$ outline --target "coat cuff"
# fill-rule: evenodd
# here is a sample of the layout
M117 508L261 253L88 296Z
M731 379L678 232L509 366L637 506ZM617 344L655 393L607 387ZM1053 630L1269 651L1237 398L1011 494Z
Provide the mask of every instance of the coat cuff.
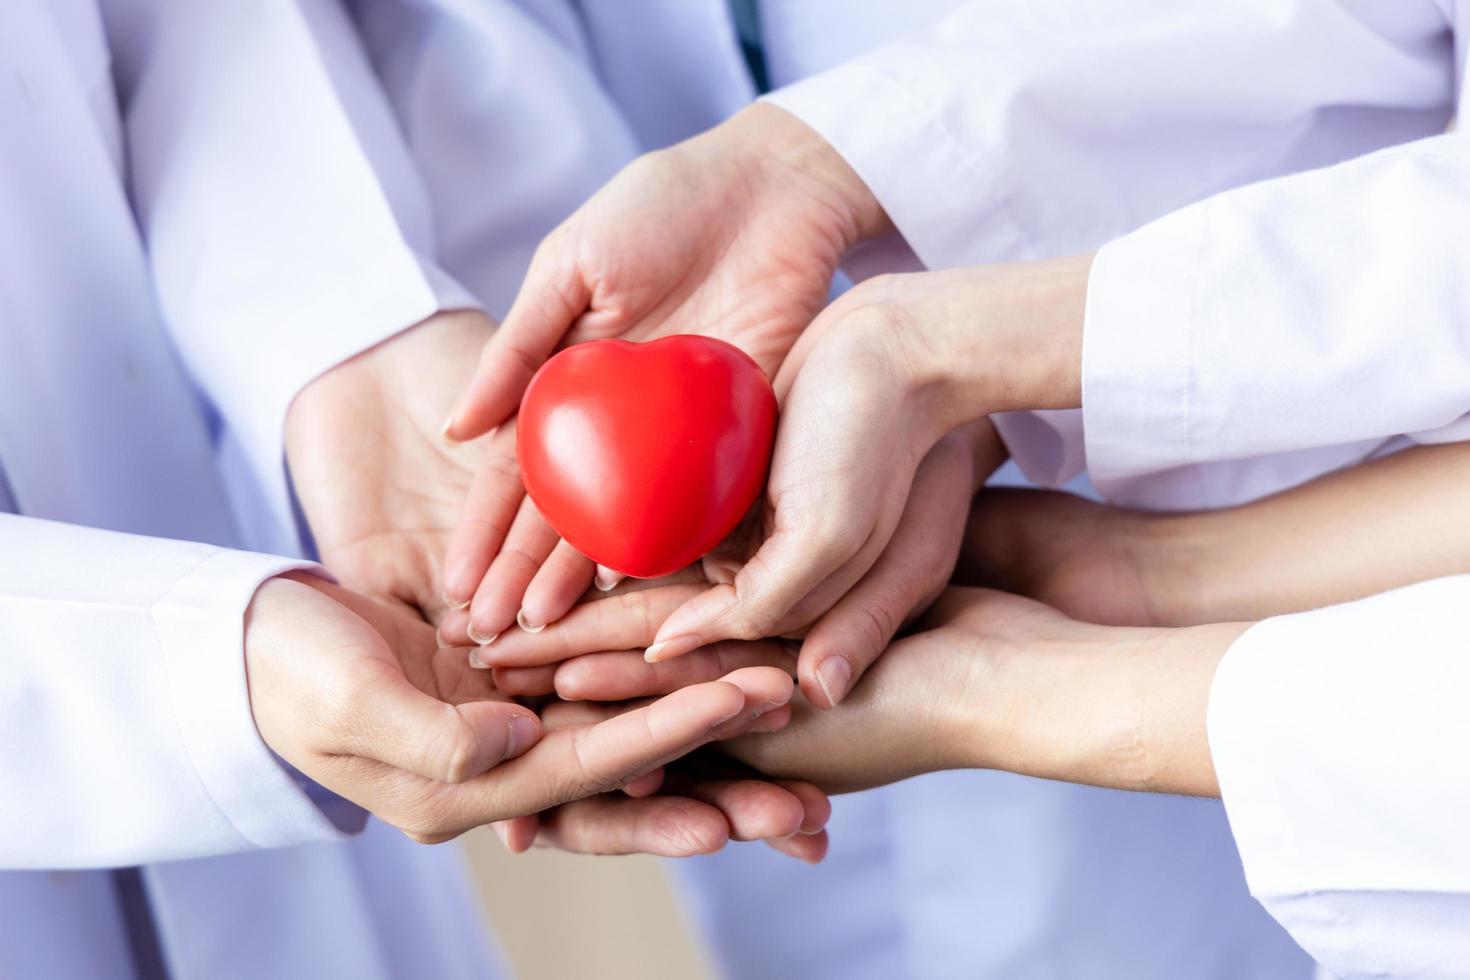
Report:
M1009 213L1001 189L1006 185L1000 170L1004 163L997 155L984 155L968 145L945 123L943 102L924 92L922 82L904 79L904 51L898 48L885 49L765 95L761 99L796 116L825 139L856 172L883 207L909 248L927 268L953 265L953 257L976 254L1014 257L1025 253L1027 238ZM985 221L956 220L956 202L962 202L965 214L985 214ZM910 147L914 152L894 153L894 146ZM883 119L883 126L874 126L873 119Z
M1203 226L1198 209L1188 209L1158 220L1105 246L1096 254L1090 273L1085 307L1082 364L1082 394L1086 464L1096 485L1103 491L1134 478L1191 463L1195 457L1191 428L1192 332L1193 328L1192 287Z
M1393 908L1413 908L1414 896L1464 896L1470 877L1470 848L1464 848L1463 801L1470 797L1470 780L1462 763L1470 741L1463 701L1470 675L1462 638L1470 625L1470 575L1425 582L1344 605L1266 620L1250 628L1226 651L1213 680L1207 716L1209 745L1223 801L1251 892L1303 947L1330 968L1364 960L1354 945L1373 935L1381 956L1396 946L1392 930L1424 929L1426 920L1417 912L1391 927ZM1399 945L1402 962L1428 962L1451 947L1440 940L1420 947L1408 940ZM1364 901L1372 896L1380 912L1364 921ZM1384 974L1443 975L1391 967Z
M215 807L238 835L254 847L264 848L335 839L345 836L263 742L252 717L244 660L244 615L259 586L267 579L297 569L320 571L310 563L239 551L217 551L181 579L150 610L167 674L170 700L188 758Z

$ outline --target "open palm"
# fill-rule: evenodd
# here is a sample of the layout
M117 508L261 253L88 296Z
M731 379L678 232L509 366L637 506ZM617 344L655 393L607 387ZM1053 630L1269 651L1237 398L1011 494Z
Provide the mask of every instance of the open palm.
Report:
M494 325L480 313L442 313L354 358L313 382L294 402L287 423L287 452L292 481L323 563L346 585L379 599L409 607L426 618L437 619L441 612L441 565L447 541L475 473L496 451L514 452L506 438L451 444L440 437L440 426Z

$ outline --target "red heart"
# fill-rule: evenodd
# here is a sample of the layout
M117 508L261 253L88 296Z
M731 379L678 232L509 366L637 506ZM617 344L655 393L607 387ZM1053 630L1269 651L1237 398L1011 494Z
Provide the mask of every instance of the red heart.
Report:
M772 386L756 363L742 351L722 341L694 335L677 335L645 343L606 340L574 345L553 357L535 374L522 399L517 425L518 457L526 490L551 526L578 551L618 572L643 579L678 571L703 556L735 528L762 490L771 454L777 408Z

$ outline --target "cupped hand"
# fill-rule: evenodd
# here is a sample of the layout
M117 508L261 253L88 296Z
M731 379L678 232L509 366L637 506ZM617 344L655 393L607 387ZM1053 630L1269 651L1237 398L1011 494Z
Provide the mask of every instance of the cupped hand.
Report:
M871 194L835 151L803 123L776 107L757 104L706 134L633 162L541 243L506 322L488 344L446 432L456 439L472 438L510 420L533 373L558 347L603 337L643 340L674 333L701 333L739 346L773 376L800 333L825 304L838 263L850 245L883 229L886 221ZM482 471L446 560L446 597L454 604L471 601L474 637L488 641L517 621L534 628L559 619L593 579L593 566L557 538L528 502L504 542L484 532L483 500L492 507L519 491L519 476L509 467Z
M760 544L729 585L716 586L673 613L661 627L648 653L651 660L677 656L719 639L749 639L785 633L828 608L871 571L892 542L926 456L944 434L998 411L1072 407L1080 396L1081 323L1090 256L1071 259L879 277L860 284L829 306L804 334L776 379L782 406ZM814 700L819 686L827 702L841 699L842 674L862 668L819 647L801 665L803 690ZM974 471L982 482L1002 457L997 444ZM894 623L879 622L868 632L891 637ZM833 677L821 675L818 658Z
M535 714L497 690L488 672L471 670L460 650L444 650L435 642L432 628L402 610L390 608L308 575L294 574L270 580L259 589L246 615L246 664L252 711L265 744L304 774L422 842L443 841L479 825L646 783L661 767L708 742L783 722L793 686L785 672L772 668L736 671L723 679L692 687L598 723L544 726ZM639 850L675 855L716 850L729 837L732 823L721 806L761 808L760 799L741 789L711 803L690 796L622 797L582 822L577 846L604 852Z
M763 841L779 851L809 863L817 863L825 856L829 842L825 827L832 810L826 794L805 781L768 779L719 760L694 754L677 761L624 789L624 794L637 797L649 808L668 807L670 798L692 801L717 808L727 819L730 840ZM619 813L633 806L622 793L571 802L538 814L515 818L494 826L512 853L539 846L586 852L595 841L608 838L606 814ZM546 709L543 717L548 730L603 723L637 708L644 702L634 701L619 704L555 702ZM781 708L766 715L750 727L750 733L778 731L789 722L790 708Z
M740 738L716 746L768 777L806 780L830 793L861 789L940 769L981 768L1121 789L1211 796L1219 793L1207 742L1205 718L1211 684L1219 660L1248 624L1218 624L1177 629L1111 627L1079 622L1039 602L1001 592L955 587L947 590L921 622L921 631L895 642L841 709L817 713L795 703L792 722L777 734Z
M476 472L500 467L515 471L513 442L504 437L448 445L439 432L453 399L468 377L478 353L493 331L492 321L476 311L442 312L340 365L313 381L294 399L286 423L287 458L294 489L324 565L347 586L435 621L442 614L441 569L444 550ZM503 537L520 499L481 500L481 518L486 535Z
M910 304L890 300L893 283L874 279L833 302L808 329L784 365L776 383L783 405L761 524L753 552L730 581L693 598L662 623L648 652L649 659L668 659L717 640L799 634L811 628L800 662L800 681L809 700L824 707L837 704L901 626L945 585L953 566L971 496L1005 456L989 422L981 419L952 432L930 403L926 377L915 370Z
M1003 459L1003 449L988 421L982 420L942 438L919 465L891 537L844 594L829 585L811 593L770 633L805 632L795 670L808 701L824 709L837 704L903 625L921 612L946 586L958 552L972 494ZM581 604L545 632L512 631L471 654L475 661L497 669L497 681L519 694L548 693L554 686L563 697L610 701L675 689L708 674L708 664L781 664L789 659L780 644L713 643L708 656L686 662L686 657L645 658L644 652L673 612L706 595L710 580L731 580L718 566L730 556L716 555L701 566L702 576L692 569L658 587L640 588ZM623 650L614 660L599 659L593 687L579 687L583 668L574 664L559 672L556 665L588 653ZM455 617L443 625L452 634L459 625Z

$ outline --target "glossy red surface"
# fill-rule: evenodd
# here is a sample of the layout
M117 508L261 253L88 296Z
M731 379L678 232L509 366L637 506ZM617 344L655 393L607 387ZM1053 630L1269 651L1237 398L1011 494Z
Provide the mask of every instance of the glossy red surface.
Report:
M574 345L548 360L533 378L523 398L517 422L518 456L527 492L556 531L580 552L625 575L648 578L669 574L702 557L733 530L762 491L772 449L777 411L775 395L763 372L745 353L722 341L693 335L677 335L645 343L609 340Z

